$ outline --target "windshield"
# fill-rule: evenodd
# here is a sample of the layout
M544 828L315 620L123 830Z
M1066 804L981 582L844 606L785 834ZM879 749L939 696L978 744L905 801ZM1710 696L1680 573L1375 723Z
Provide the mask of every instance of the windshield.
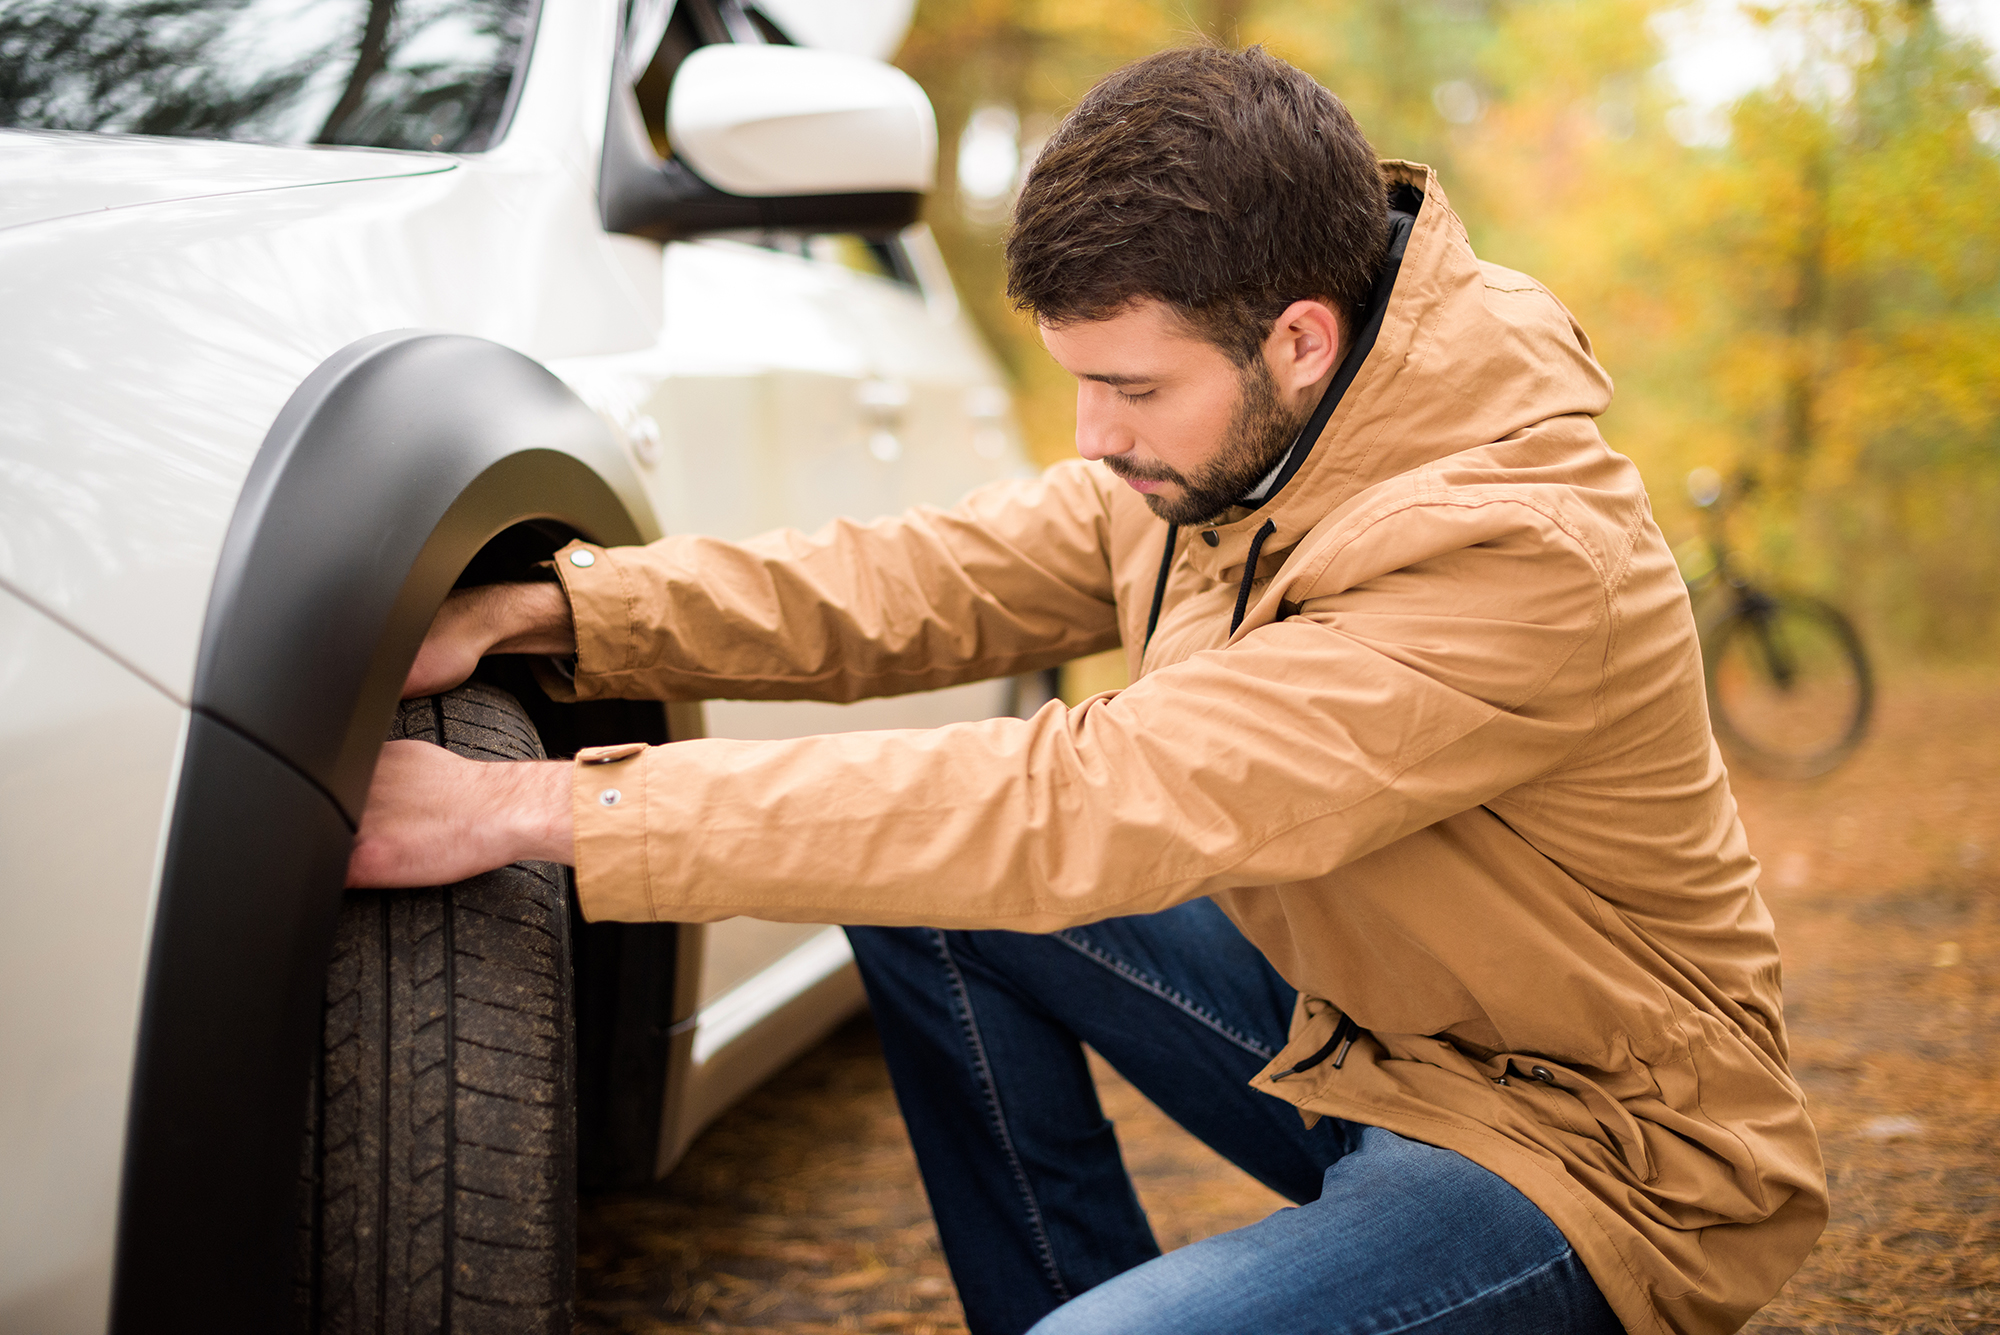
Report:
M335 144L456 152L480 151L499 141L531 40L534 0L0 0L0 127L172 136L282 144Z

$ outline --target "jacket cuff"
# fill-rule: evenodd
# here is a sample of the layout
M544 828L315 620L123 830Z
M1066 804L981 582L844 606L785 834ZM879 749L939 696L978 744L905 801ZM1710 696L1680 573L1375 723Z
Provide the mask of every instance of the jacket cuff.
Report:
M647 746L641 742L586 748L578 753L573 769L572 804L575 844L575 883L579 910L587 921L658 922L649 862Z
M573 683L574 699L589 700L599 695L594 678L630 669L631 648L635 632L629 588L615 557L608 549L576 540L558 551L553 558L553 569L569 600L577 643Z

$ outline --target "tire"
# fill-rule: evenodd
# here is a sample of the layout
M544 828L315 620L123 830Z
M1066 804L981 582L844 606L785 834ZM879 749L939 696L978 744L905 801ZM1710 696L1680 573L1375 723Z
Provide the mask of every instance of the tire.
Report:
M1704 667L1712 725L1725 750L1744 767L1773 777L1810 778L1829 772L1850 755L1866 733L1873 707L1872 673L1857 632L1841 612L1818 599L1791 594L1769 595L1745 588L1734 607L1710 628L1703 642Z
M314 1335L568 1335L572 1328L576 1222L575 1088L566 869L525 862L440 889L349 894L340 913L328 978L323 1045L307 1124L298 1295L299 1328ZM515 699L494 687L473 683L438 697L404 703L391 736L431 741L482 761L541 758L541 742Z

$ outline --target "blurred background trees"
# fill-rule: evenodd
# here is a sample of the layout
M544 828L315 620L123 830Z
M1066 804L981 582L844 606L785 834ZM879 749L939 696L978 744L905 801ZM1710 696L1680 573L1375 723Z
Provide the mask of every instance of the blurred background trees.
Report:
M1032 450L1045 463L1071 454L1072 387L1004 297L1000 244L1017 180L1060 115L1107 69L1162 47L1200 41L1259 42L1314 74L1346 101L1381 154L1432 163L1482 257L1534 273L1574 310L1620 389L1603 431L1645 470L1662 526L1678 541L1698 531L1681 480L1698 465L1745 485L1731 510L1731 537L1758 569L1828 596L1858 617L1879 654L1967 660L2000 651L2000 69L1990 48L1918 0L1807 0L1770 4L1668 4L1653 0L923 0L899 62L926 86L938 110L945 162L929 215L968 301L1013 374ZM1746 94L1705 105L1688 95L1688 65L1716 57L1688 34L1727 20L1770 66Z

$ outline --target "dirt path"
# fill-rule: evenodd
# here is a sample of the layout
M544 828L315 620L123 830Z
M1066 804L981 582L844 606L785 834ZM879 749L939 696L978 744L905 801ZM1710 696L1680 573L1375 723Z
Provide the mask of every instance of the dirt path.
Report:
M1889 693L1875 738L1844 770L1808 785L1738 781L1746 826L1767 870L1764 888L1780 927L1794 1070L1811 1097L1834 1196L1834 1218L1820 1245L1782 1295L1749 1328L1759 1332L2000 1332L2000 692L1989 679L1929 677Z
M1748 1329L1763 1335L2000 1332L2000 685L1987 678L1930 675L1891 686L1870 743L1842 772L1804 785L1737 777L1737 789L1784 945L1794 1065L1812 1100L1835 1192L1833 1225L1797 1278ZM871 1030L865 1021L850 1025L732 1113L656 1189L593 1201L584 1212L580 1331L650 1333L736 1330L950 1332L964 1330ZM1161 1243L1168 1249L1261 1218L1281 1202L1183 1133L1101 1065L1100 1086Z

